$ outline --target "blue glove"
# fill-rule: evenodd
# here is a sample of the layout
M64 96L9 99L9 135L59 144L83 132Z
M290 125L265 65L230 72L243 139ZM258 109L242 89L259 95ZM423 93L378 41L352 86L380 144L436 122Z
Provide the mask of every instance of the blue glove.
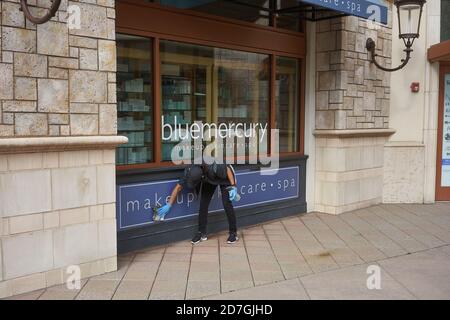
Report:
M229 199L230 201L234 201L236 199L237 193L237 188L234 186L229 189Z
M164 220L165 215L169 212L171 208L171 204L167 203L167 204L163 206L157 210L157 219L155 220Z

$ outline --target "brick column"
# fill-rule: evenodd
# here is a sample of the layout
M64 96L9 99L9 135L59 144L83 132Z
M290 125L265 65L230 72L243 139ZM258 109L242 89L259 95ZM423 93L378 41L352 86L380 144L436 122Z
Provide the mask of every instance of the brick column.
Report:
M387 138L393 131L389 129L389 112L390 74L380 70L370 63L368 53L365 47L366 41L370 36L377 44L378 61L383 65L390 66L391 46L391 27L376 25L356 17L346 17L337 19L322 21L317 24L316 33L316 156L316 210L335 214L381 202L382 193L383 159L383 146Z

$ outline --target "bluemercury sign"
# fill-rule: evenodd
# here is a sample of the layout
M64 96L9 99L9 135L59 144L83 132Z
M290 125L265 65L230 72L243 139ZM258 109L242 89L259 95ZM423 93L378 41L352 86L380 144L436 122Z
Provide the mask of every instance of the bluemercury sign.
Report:
M382 1L378 0L299 0L299 1L327 8L347 14L360 17L378 22L383 24L387 24L388 15L388 11L386 6L382 4Z
M153 223L153 216L152 207L158 205L164 205L169 197L178 180L172 180L168 181L160 181L144 183L120 185L117 188L117 222L119 230L134 227L146 225ZM275 174L271 175L261 175L260 171L237 171L238 191L241 197L240 202L234 202L234 207L239 208L285 200L299 197L299 167L288 167L286 168L274 169ZM165 218L165 221L177 219L198 214L199 206L199 201L193 190L185 190L178 196L177 201ZM218 187L209 207L209 212L213 212L223 210L219 189Z

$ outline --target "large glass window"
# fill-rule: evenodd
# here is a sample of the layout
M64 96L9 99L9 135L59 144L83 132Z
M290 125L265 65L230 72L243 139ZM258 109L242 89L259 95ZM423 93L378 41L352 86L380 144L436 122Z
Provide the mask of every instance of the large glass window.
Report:
M264 26L273 26L274 22L277 28L300 32L304 32L302 22L308 13L308 4L299 2L298 0L241 0L237 1L223 0L145 0L145 1L159 4L164 6L173 7L180 9L185 9L223 17L252 23Z
M161 69L161 105L165 123L174 124L176 118L178 124L191 124L195 121L201 121L205 123L226 124L237 123L249 124L254 123L269 124L269 81L270 77L269 66L269 55L187 44L169 41L160 41ZM162 141L162 159L165 161L169 160L173 147L180 142L176 138L171 141ZM164 130L175 132L176 128L171 129L166 126Z
M280 129L279 136L279 148L280 152L298 152L298 142L299 104L298 106L299 98L298 90L299 92L299 70L298 59L282 57L277 57L276 62L276 128Z
M187 136L183 130L197 121L210 125L233 124L243 124L248 128L258 123L267 130L267 138L270 132L271 55L262 54L176 42L160 39L160 88L155 88L153 81L153 40L148 38L121 34L117 34L117 86L118 134L128 137L129 142L117 149L117 165L147 164L155 161L155 154L161 154L161 161L170 161L172 152L175 147L180 147L181 138ZM276 64L274 90L275 112L273 116L276 128L280 129L279 144L280 152L299 152L299 59L276 56ZM154 128L155 109L153 105L154 99L154 90L157 90L160 103L158 107L162 127ZM163 136L159 142L154 140L154 130L161 130ZM194 150L191 146L191 152L182 151L183 155L192 159ZM249 140L245 139L245 155L249 155ZM267 151L260 146L259 152ZM170 135L172 139L164 139ZM238 151L236 145L234 152Z
M152 43L151 39L141 37L117 34L116 40L117 48L117 98L118 120L118 134L128 137L129 141L127 144L119 146L117 150L116 160L118 165L147 163L153 161L153 94L152 71Z
M277 10L279 10L276 19L276 27L278 28L285 29L293 31L303 31L301 22L305 14L302 10L306 9L303 7L298 7L301 5L298 0L277 0Z
M182 9L187 9L220 16L263 25L268 26L270 22L269 6L271 0L242 0L238 1L220 0L151 0L151 2L159 3L162 5L176 7Z

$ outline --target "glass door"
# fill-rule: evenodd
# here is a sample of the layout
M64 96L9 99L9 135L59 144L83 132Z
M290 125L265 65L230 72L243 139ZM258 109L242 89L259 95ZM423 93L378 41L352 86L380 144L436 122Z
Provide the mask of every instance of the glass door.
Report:
M436 200L445 201L450 200L450 66L441 66L440 81L438 124L437 162L436 189Z

